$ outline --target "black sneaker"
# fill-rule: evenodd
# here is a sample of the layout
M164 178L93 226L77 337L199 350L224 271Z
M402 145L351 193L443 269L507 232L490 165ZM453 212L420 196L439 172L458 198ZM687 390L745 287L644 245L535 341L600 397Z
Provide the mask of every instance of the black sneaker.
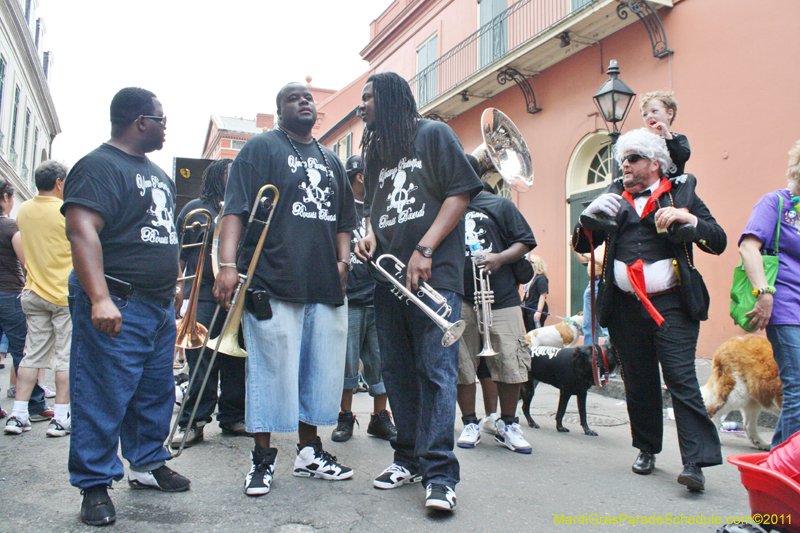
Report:
M431 483L426 486L426 502L425 507L445 511L452 511L456 506L456 495L454 489L444 484Z
M336 457L327 452L322 449L321 440L317 437L308 441L302 449L298 448L293 475L299 477L306 477L319 478L327 480L343 480L353 478L353 469L338 463Z
M273 478L274 470L274 463L276 458L277 452L276 448L257 449L251 453L252 465L250 470L246 477L245 484L245 493L249 496L258 496L266 494L270 491L271 482Z
M108 525L116 521L116 514L114 506L108 494L108 485L97 485L80 490L83 497L80 515L83 522L89 525L96 526Z
M377 414L372 414L370 420L367 431L369 435L386 440L389 440L397 437L397 431L395 426L393 423L390 412L384 409Z
M129 485L135 489L144 489L151 488L165 492L178 492L190 489L190 480L173 471L165 465L162 466L152 471L144 472L129 471Z
M353 433L354 426L357 422L355 415L350 411L346 411L339 414L337 426L332 433L331 438L333 441L340 442L344 442L350 439Z
M380 489L391 489L399 487L406 484L416 483L422 481L422 476L394 463L387 467L373 482L374 487Z

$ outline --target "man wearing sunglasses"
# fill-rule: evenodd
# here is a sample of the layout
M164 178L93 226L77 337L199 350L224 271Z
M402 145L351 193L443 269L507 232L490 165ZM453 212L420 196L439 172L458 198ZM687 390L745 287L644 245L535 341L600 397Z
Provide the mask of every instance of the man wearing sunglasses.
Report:
M73 323L73 334L69 382L72 399L72 432L68 465L71 483L82 490L81 518L87 524L99 526L114 522L117 516L107 491L112 482L122 480L125 471L117 453L118 447L129 462L129 485L133 488L174 492L188 490L191 482L164 465L171 455L163 445L169 432L174 399L172 364L176 332L173 305L178 268L178 234L173 221L176 195L174 181L145 155L162 148L165 138L166 121L161 104L152 92L131 87L120 90L110 103L111 139L75 163L65 181L63 212L66 218L66 234L71 244L74 270L69 280L69 302Z
M692 491L703 491L705 480L701 468L721 464L720 440L715 427L708 416L699 390L694 363L700 321L708 317L708 293L699 273L694 267L692 241L671 240L661 235L673 223L689 225L695 230L694 242L703 252L720 255L726 247L726 235L703 202L694 192L695 178L689 174L669 180L664 177L672 164L664 139L640 128L621 136L615 147L615 158L622 168L623 177L615 181L587 207L581 218L582 222L600 216L609 217L616 225L617 232L592 231L579 221L572 234L573 249L584 253L606 241L604 266L599 285L597 304L599 325L608 328L611 341L619 351L632 433L632 445L641 450L631 470L640 475L651 474L655 466L655 455L662 450L663 422L659 362L673 403L683 467L677 482ZM672 197L684 208L677 209L666 201Z

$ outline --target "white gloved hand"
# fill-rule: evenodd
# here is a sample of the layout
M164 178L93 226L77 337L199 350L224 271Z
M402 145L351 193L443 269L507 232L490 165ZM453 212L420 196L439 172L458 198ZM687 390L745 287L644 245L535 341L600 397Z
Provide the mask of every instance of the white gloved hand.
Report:
M620 195L612 193L606 193L599 196L590 203L582 213L586 215L594 215L601 214L611 217L615 217L620 208L620 203L623 199Z

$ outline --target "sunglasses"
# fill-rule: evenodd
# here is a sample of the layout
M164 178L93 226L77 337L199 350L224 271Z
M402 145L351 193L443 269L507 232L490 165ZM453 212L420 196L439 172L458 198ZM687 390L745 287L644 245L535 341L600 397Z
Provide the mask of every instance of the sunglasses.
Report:
M164 127L166 127L167 122L167 118L164 114L164 116L152 116L142 115L142 118L145 118L157 121L158 122Z
M627 161L632 164L636 163L642 159L648 159L644 156L639 154L634 153L623 157L622 162L623 164L626 160Z

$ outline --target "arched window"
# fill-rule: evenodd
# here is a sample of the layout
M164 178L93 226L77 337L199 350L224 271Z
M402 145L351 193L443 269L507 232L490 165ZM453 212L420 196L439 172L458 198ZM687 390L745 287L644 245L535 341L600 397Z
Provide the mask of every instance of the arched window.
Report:
M569 207L567 211L567 232L570 234L585 206L602 192L612 182L612 165L613 161L610 157L610 140L606 131L587 134L576 146L569 163L567 173L567 189L566 194ZM567 263L570 269L568 287L570 307L570 317L582 309L584 290L589 280L586 266L581 264L568 248Z

